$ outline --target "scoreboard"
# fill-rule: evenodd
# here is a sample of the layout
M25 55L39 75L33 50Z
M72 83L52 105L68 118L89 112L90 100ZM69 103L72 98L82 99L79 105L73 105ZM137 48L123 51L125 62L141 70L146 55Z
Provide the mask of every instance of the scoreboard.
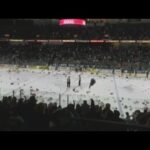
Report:
M83 19L61 19L59 20L59 24L60 26L67 25L76 25L85 26L86 25L86 21Z

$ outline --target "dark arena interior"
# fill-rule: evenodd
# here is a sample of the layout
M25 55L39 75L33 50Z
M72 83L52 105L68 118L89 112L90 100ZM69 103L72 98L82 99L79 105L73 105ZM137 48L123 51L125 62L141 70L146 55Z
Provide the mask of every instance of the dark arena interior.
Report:
M150 67L150 19L0 19L0 131L150 131L150 79L149 75Z

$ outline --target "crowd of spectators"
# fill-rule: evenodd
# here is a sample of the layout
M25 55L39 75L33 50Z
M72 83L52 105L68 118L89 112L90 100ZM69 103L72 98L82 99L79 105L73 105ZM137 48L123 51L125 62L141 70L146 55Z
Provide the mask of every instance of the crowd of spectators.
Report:
M45 104L47 103L37 103L37 99L33 96L32 96L28 99L24 98L16 99L18 98L14 97L8 96L10 97L3 97L2 101L0 101L0 130L3 131L44 131L67 130L78 130L84 127L84 125L79 122L76 121L76 118L87 119L101 121L106 121L106 125L112 122L114 123L112 127L110 127L110 129L114 127L116 122L117 123L118 123L126 125L142 125L146 127L150 127L150 113L145 108L144 112L140 112L140 110L137 110L130 116L128 112L126 114L126 118L124 119L120 118L120 112L117 110L113 110L111 109L111 105L108 103L103 106L99 105L95 105L94 101L95 100L91 99L91 104L89 105L86 100L80 105L74 102L74 104L68 104L68 106L64 108L62 108L55 103ZM87 130L88 128L88 123L87 125Z
M62 39L77 39L92 40L104 39L123 40L149 40L150 38L150 30L149 28L150 24L132 24L124 23L121 23L117 24L106 24L103 26L85 27L79 27L71 28L65 27L61 28L59 27L52 32L54 36L51 36L51 38L56 38L58 34L59 36L58 37Z
M114 45L106 43L102 44L72 44L54 45L50 45L46 44L44 45L35 43L29 44L15 44L17 45L6 43L1 43L0 48L0 56L1 58L0 63L13 64L21 64L19 65L26 64L44 65L63 64L70 64L88 66L111 69L113 68L122 69L120 68L128 69L133 68L139 70L148 70L149 68L150 63L149 59L150 55L149 45L133 44L124 44Z
M150 39L150 27L149 29L150 24L148 23L125 23L107 24L100 26L95 25L91 26L69 26L49 25L43 25L39 26L32 24L34 23L10 24L4 24L0 23L0 38L4 38L5 34L9 34L9 38L18 38L31 39L35 38L52 39L80 39L84 40L101 39L108 39L106 38L120 40L118 39L131 40L145 40Z

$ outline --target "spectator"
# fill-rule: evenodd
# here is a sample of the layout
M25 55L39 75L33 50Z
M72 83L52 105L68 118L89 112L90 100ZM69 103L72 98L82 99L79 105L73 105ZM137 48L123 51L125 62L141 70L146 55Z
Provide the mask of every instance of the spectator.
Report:
M128 112L126 112L126 119L125 119L127 123L130 123L131 119L130 120L130 116Z
M111 106L108 102L105 106L104 110L103 111L103 117L105 120L109 120L113 121L114 119L114 114L112 110L111 111Z

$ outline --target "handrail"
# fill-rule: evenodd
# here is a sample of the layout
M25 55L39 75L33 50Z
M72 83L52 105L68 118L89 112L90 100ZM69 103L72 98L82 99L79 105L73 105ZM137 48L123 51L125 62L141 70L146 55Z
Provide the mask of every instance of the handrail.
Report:
M91 126L89 127L89 131L91 128L93 131L94 127L96 127L95 130L100 129L101 129L101 125L107 125L109 126L104 126L104 129L107 130L112 130L116 131L114 130L119 131L117 130L121 131L121 130L125 131L123 130L127 131L128 129L132 131L132 130L135 131L150 131L150 127L145 125L139 125L128 123L124 122L126 123L123 123L112 121L103 120L91 119L76 117L72 118L73 120L74 121L79 121L81 123L87 123L91 124L89 125L93 124L92 129ZM98 125L100 126L97 126ZM103 127L102 128L103 130Z

